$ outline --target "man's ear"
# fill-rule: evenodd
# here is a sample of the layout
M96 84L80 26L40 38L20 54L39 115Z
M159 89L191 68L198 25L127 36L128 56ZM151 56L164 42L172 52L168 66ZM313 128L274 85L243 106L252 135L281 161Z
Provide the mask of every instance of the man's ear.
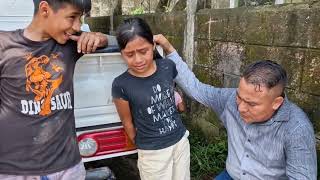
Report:
M272 105L273 110L278 110L278 109L282 104L284 100L285 99L281 96L280 96L276 98L275 98L272 104Z
M44 1L41 1L39 4L39 8L38 12L41 16L46 17L47 17L49 12L51 9L50 4L49 6L48 2Z

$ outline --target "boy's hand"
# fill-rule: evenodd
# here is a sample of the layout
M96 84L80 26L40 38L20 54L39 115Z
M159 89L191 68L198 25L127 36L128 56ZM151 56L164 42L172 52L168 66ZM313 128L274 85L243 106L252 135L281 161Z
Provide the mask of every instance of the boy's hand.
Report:
M158 35L154 35L153 38L155 43L160 45L162 47L166 54L169 54L173 52L174 50L175 52L175 49L167 39L161 34L156 34Z
M82 32L80 36L72 35L70 37L71 40L77 41L77 47L78 53L81 53L85 54L93 52L95 52L98 47L102 47L106 46L108 42L107 37L107 36L102 33L96 32Z

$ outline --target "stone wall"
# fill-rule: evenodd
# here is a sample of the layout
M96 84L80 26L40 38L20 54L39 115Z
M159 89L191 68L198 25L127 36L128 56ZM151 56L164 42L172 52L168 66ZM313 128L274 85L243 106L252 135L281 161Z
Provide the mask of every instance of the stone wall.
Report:
M107 0L92 0L92 3L91 16L95 17L99 16L103 16L112 15L115 13L115 9L120 5L119 2L121 3L121 1Z
M239 77L245 66L259 59L271 59L276 61L283 65L287 71L289 76L289 81L287 92L290 99L304 109L313 123L317 136L320 136L320 18L319 14L320 10L320 3L314 3L312 4L293 4L277 6L267 6L246 8L224 9L207 9L199 10L195 15L194 57L192 61L193 70L199 79L204 82L219 87L237 87ZM185 37L189 29L185 29L187 16L183 11L174 13L150 14L141 15L140 17L145 18L152 28L155 33L164 33L179 51L183 55L188 49L184 49ZM194 102L189 104L189 116L192 122L200 126L211 138L224 132L212 111ZM110 20L113 17L100 17L88 19L92 29L101 31L107 33L113 30L125 16L117 16Z
M215 85L227 87L236 87L240 74L245 66L258 59L269 59L277 61L284 66L288 73L289 77L289 82L287 92L290 99L301 106L308 114L315 126L316 132L320 132L320 25L320 15L319 17L320 6L315 5L311 7L307 4L298 4L274 7L241 8L220 10L202 10L197 13L195 40L196 45L194 67L196 72L200 72L208 69L213 73L205 74L203 79L219 79L218 83L214 81L208 83Z
M134 14L138 12L137 10L142 11L144 11L140 13L149 13L159 11L159 10L163 12L166 11L171 11L175 5L179 0L92 0L92 8L91 15L92 17L103 16L110 16L115 14L119 15L123 14L124 15Z
M165 34L179 51L181 53L182 53L184 38L184 31L186 22L186 18L185 13L181 12L176 12L174 13L165 13L149 14L139 15L136 17L140 17L146 20L150 26L154 34L159 34L157 33ZM130 16L117 16L111 17L107 16L105 17L101 17L87 18L87 22L90 26L92 30L101 32L109 34L113 34L117 26L121 23L123 19Z
M141 14L148 13L161 12L165 12L186 11L186 5L188 0L92 0L92 7L91 16L94 17L102 16L123 15ZM311 5L319 0L192 0L198 4L198 9L202 9L206 8L213 9L222 9L240 7L249 7L267 5L281 4L296 3L307 3Z

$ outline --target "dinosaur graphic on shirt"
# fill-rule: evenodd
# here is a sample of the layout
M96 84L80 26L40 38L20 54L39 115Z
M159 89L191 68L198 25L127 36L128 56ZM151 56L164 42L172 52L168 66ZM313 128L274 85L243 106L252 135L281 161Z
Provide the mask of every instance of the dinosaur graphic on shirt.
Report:
M41 109L38 115L45 116L51 114L51 99L53 94L55 90L59 87L63 80L63 75L61 74L56 78L51 72L57 73L61 73L64 69L50 61L53 59L57 59L59 55L55 54L51 54L51 60L47 55L42 55L38 57L34 57L32 54L28 54L25 58L27 60L27 64L25 65L26 85L26 92L34 92L35 96L34 100L37 102L41 102Z

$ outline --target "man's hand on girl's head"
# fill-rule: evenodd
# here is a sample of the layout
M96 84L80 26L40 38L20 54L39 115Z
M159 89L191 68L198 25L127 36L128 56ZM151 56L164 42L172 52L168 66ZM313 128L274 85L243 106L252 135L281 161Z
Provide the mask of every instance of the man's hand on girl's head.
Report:
M70 38L72 40L77 41L77 47L78 53L88 54L89 53L95 52L98 47L103 47L107 46L108 42L107 37L105 34L97 32L83 32L79 35L71 35Z
M153 38L155 43L160 45L162 47L166 54L169 54L175 51L175 49L167 39L164 35L160 34L156 34L158 35L154 35Z

